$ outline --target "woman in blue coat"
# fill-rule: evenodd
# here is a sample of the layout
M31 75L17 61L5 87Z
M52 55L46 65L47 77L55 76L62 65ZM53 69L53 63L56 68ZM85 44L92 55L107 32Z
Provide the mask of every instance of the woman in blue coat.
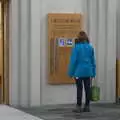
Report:
M81 109L82 103L82 97L83 85L84 83L85 93L86 98L85 105L83 111L85 112L89 112L90 110L90 106L89 108L90 102L90 93L91 79L95 77L96 75L96 64L95 60L94 49L90 43L89 44L89 40L86 33L83 31L82 31L78 34L78 38L75 40L75 44L72 50L71 55L70 61L69 65L68 74L70 77L75 79L77 88L77 106L75 110L73 111L76 112L80 112L83 110Z

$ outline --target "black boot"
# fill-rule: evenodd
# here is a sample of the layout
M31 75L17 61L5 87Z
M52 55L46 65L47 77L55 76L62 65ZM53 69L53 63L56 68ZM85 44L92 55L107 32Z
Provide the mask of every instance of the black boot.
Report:
M73 108L73 112L78 113L82 112L82 110L81 106L78 106L78 104L74 110Z
M83 110L83 112L90 112L90 107L89 106L85 106Z

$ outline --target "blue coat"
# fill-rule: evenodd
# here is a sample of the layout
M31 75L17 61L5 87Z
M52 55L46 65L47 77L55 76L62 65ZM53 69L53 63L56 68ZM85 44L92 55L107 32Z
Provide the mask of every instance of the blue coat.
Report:
M71 77L95 77L96 75L96 64L95 60L94 49L91 44L87 43L88 42L85 42L76 44L75 45L72 49L70 61L68 71L68 75Z

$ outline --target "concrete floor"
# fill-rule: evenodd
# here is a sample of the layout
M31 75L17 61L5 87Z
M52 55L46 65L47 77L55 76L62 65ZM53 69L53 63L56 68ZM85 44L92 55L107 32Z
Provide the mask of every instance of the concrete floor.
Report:
M73 113L72 110L74 107L74 105L63 105L47 106L31 108L21 108L21 110L30 114L38 117L45 120L120 120L120 105L112 104L94 104L91 106L91 110L93 110L89 113Z
M18 110L4 105L0 105L0 120L40 120L42 119L33 116L25 113Z
M112 104L92 104L91 106L91 110L93 110L89 113L73 113L72 110L74 107L74 105L60 105L48 106L44 106L32 108L19 108L19 110L4 105L0 105L0 120L120 120L120 105ZM20 112L23 111L25 112Z

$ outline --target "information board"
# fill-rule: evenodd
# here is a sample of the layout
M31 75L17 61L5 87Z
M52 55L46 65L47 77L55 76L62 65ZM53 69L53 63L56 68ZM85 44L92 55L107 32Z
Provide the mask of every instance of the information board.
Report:
M81 31L79 30L83 30L83 18L81 14L59 14L51 13L49 14L48 15L48 39L49 45L48 43L49 51L48 49L49 55L49 60L48 58L49 64L49 78L48 83L51 84L69 84L74 83L74 81L68 77L67 73L69 60L70 59L70 55L72 47L74 44L74 40L76 37L76 35Z

